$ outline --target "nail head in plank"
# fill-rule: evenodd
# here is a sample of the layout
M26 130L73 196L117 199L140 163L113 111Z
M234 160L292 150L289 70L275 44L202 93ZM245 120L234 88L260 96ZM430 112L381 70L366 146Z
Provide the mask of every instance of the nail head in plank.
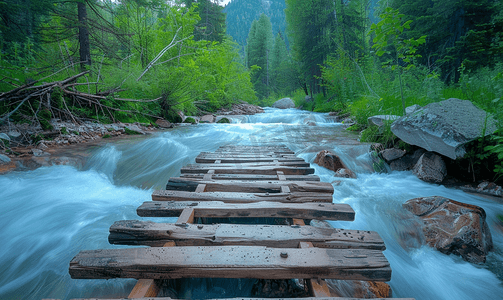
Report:
M321 277L331 279L352 280L387 281L391 280L391 269L389 263L380 250L343 249L324 249L318 248L298 249L271 248L255 246L200 246L196 247L169 247L108 249L81 251L70 263L69 273L73 279L141 278L146 279L205 278L237 278L282 279ZM286 259L280 255L285 252L289 255Z
M188 207L194 207L194 217L213 218L258 218L262 217L285 218L300 218L326 220L354 221L355 213L353 209L347 204L333 203L286 203L262 201L258 202L237 204L235 203L227 203L220 201L205 201L201 202L197 201L146 201L137 210L138 215L144 217L177 217L181 214L182 210Z

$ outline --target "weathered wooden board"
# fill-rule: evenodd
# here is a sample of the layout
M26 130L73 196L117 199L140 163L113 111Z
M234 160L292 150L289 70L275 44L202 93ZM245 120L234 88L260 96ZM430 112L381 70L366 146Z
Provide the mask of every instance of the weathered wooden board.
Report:
M259 182L230 180L228 181L206 180L173 177L167 182L166 190L195 191L198 185L205 184L205 192L234 192L257 193L277 193L281 192L281 186L288 186L291 192L302 192L325 193L333 194L334 190L332 185L326 182L306 181L280 181L276 179L276 181L265 181Z
M260 202L241 204L226 203L219 201L205 202L183 201L146 201L137 210L138 215L144 217L178 217L184 209L190 207L194 208L194 217L199 218L300 218L324 220L332 220L353 221L355 216L354 210L347 204L323 203L299 203L291 204L275 202Z
M278 175L267 175L245 174L212 174L211 179L214 180L235 180L258 181L271 181L278 180ZM287 182L288 181L320 181L320 178L316 175L284 175ZM182 178L188 178L203 179L206 174L200 173L201 174L193 173L187 173L179 175Z
M199 156L194 160L198 163L213 163L217 160L219 160L223 163L261 163L268 162L273 163L271 162L277 161L282 163L286 162L299 163L306 163L303 159L292 156L291 158L273 157L256 157L252 156L240 157L229 156L225 157L221 156L203 157Z
M342 249L330 249L312 248L306 249L272 248L253 246L198 246L196 247L166 247L90 250L80 252L70 263L69 274L75 279L141 278L146 279L205 278L246 278L269 279L317 278L353 280L388 281L391 279L391 269L389 263L380 250Z
M256 153L248 154L242 151L235 152L229 151L227 152L202 152L196 157L205 158L215 158L219 157L228 158L272 158L270 157L279 158L293 158L300 159L294 154L286 154L270 152L262 153Z
M227 164L205 164L201 165L189 165L186 167L181 168L181 173L206 173L210 170L214 170L215 174L252 174L273 175L277 175L277 171L282 171L286 175L306 175L313 174L315 170L309 167L301 167L278 165L274 165L274 164L262 166L257 166L254 164L231 165Z
M262 246L280 248L298 248L300 242L311 242L313 246L320 248L355 249L364 249L385 250L384 242L376 232L355 230L348 230L332 228L321 228L309 226L259 225L213 224L186 224L182 227L178 224L158 223L135 220L124 220L115 222L110 228L109 241L112 244L135 245L145 245L157 247L163 246L168 241L174 241L177 246L228 246L232 245L251 246Z
M206 300L366 300L369 298L357 298L335 297L318 297L296 298L246 298L241 297L237 298L233 298L211 299ZM118 299L116 298L112 299L94 298L70 299L73 300L177 300L172 298L166 297L158 297L154 299L152 298L122 298ZM416 300L413 298L379 298L382 300Z
M266 201L290 203L319 202L332 202L332 195L325 193L291 192L293 193L243 193L221 192L202 192L200 193L183 191L163 190L155 190L152 195L152 201L220 201L234 203L246 203Z
M262 167L278 166L297 167L301 167L305 168L310 166L310 164L302 160L300 161L289 161L267 162L262 162L240 163L224 163L221 161L220 163L196 164L190 164L185 166L186 169L195 168L213 169L213 167L224 168L234 169L238 168L242 168L255 167L253 168Z

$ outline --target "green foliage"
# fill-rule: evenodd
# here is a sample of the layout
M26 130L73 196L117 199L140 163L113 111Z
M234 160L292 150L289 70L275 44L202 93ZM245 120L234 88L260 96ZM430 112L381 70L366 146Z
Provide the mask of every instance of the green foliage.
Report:
M388 53L388 58L382 63L384 67L390 67L392 71L396 70L399 78L403 115L405 115L405 101L403 93L402 75L404 70L409 70L415 67L414 63L414 59L422 56L416 53L418 46L425 43L427 36L422 36L417 39L404 39L401 36L405 29L410 29L411 19L402 24L402 20L405 15L400 14L398 10L388 7L382 15L380 16L382 20L376 24L372 24L370 34L374 32L375 36L373 39L374 44L371 48L377 50L376 54L380 57ZM391 47L391 52L389 49L388 45ZM405 62L405 67L401 64Z
M40 111L38 115L38 120L43 130L52 130L54 129L50 122L52 115L51 111L48 109L44 109Z
M110 134L106 134L101 137L105 139L107 138L111 138L111 135Z
M66 127L61 127L60 131L62 135L63 134L66 135L66 134L70 134L69 133Z
M217 120L217 123L231 123L229 119L224 117L225 118L221 118L218 122Z
M183 123L197 124L195 123L197 123L195 119L191 117L187 117L184 121Z
M141 134L137 132L132 130L127 127L124 127L125 133L128 135L138 135Z

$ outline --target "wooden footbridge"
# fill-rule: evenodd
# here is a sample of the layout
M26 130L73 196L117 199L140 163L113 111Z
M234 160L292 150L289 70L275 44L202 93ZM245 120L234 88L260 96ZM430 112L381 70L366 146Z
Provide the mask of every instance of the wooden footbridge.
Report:
M349 205L332 203L333 186L329 183L321 182L309 165L284 146L225 146L212 153L201 153L196 159L196 163L182 168L180 177L169 179L165 190L154 191L152 200L144 203L136 210L140 217L178 217L176 223L158 223L135 220L116 221L110 228L109 242L113 244L151 246L130 248L81 251L70 263L69 273L73 279L134 278L138 281L128 298L157 297L162 280L186 278L244 278L267 279L304 279L311 297L330 297L330 292L324 279L387 281L391 280L391 268L383 253L386 245L377 233L371 231L324 228L309 226L312 219L354 221L355 213ZM254 220L253 224L243 224L245 219ZM168 298L147 298L152 299L172 299Z

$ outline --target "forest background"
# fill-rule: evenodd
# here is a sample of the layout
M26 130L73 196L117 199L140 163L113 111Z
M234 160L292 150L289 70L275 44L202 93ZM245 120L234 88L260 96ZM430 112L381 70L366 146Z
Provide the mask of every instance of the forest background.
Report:
M386 127L383 133L367 127L367 118L373 115L393 114L402 115L406 106L417 104L421 106L453 97L470 100L477 106L489 112L497 120L500 130L489 138L482 138L474 142L465 158L467 167L488 169L496 180L503 175L503 64L503 1L495 0L233 0L224 7L219 0L67 0L0 0L0 126L11 123L30 123L49 129L49 119L94 120L105 123L118 121L150 123L160 116L176 123L179 110L189 115L207 114L241 101L267 106L282 97L291 96L300 108L321 112L336 111L343 116L351 116L356 123L350 129L362 131L361 139L405 148Z

